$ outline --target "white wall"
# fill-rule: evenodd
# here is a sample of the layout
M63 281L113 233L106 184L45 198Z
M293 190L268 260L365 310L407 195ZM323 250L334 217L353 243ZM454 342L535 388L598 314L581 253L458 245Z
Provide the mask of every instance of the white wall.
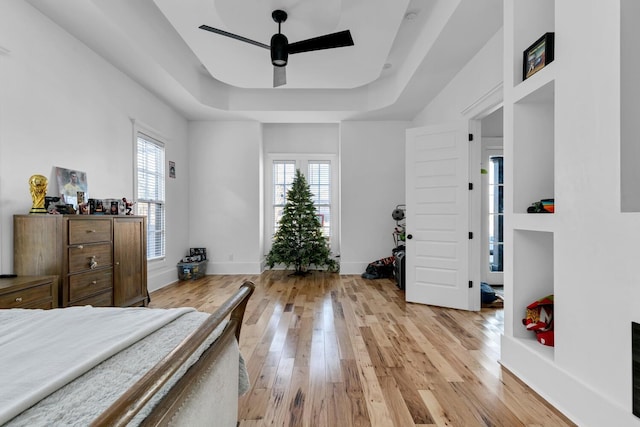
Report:
M285 159L298 161L302 159L329 160L333 161L332 180L332 216L331 220L332 234L330 242L332 256L337 256L340 252L339 237L340 233L339 214L340 210L339 197L339 164L338 160L339 150L339 125L335 123L272 123L263 125L264 154L265 162L264 178L268 188L272 181L272 170L271 161L276 157L281 160L280 155L285 155ZM273 195L270 189L265 188L265 196L267 200L264 207L265 226L264 231L264 246L263 251L266 255L271 248L273 229L271 225L274 221L271 200Z
M253 122L193 122L189 125L191 200L189 205L190 241L192 245L207 247L210 258L208 274L255 274L261 271L264 257L263 200L264 185L263 160L270 153L295 153L338 154L340 166L340 202L341 212L340 261L342 274L361 274L369 262L391 255L393 245L392 232L395 224L390 215L397 204L404 203L404 146L405 130L410 122L343 122L338 131L338 124L260 124Z
M333 154L337 155L339 150L339 125L335 123L269 123L263 125L264 153L295 153L318 154Z
M341 149L340 153L341 173L341 274L360 274L364 272L368 263L391 255L394 244L392 234L396 224L391 215L397 204L405 204L405 131L411 122L397 121L383 121L379 122L343 122L340 129Z
M262 253L263 189L262 156L262 126L259 122L226 121L222 122L190 122L189 128L190 178L190 203L185 208L185 218L189 224L189 240L194 247L206 247L209 260L207 274L257 274L261 272Z
M490 93L501 87L503 78L503 32L501 28L489 41L464 67L452 80L413 120L413 126L417 127L432 124L438 124L448 122L462 118L466 110L472 110L474 105L480 102Z
M41 174L49 178L49 195L55 195L56 189L53 168L57 166L86 171L90 198L133 198L133 118L145 124L167 138L166 159L175 161L178 167L178 178L167 182L167 256L165 261L152 263L149 268L149 289L152 290L177 279L175 264L188 246L187 222L181 211L187 204L188 177L186 173L186 156L187 124L185 119L47 19L25 2L9 0L0 3L0 47L9 52L0 55L0 271L4 273L13 271L13 247L12 218L14 214L26 214L31 207L28 180L32 174Z

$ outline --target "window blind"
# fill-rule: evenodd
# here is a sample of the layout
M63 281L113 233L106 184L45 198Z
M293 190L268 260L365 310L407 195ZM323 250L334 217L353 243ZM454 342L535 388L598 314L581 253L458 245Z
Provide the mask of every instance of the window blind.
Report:
M165 178L164 155L164 144L144 134L139 133L137 139L137 214L147 216L147 257L151 259L165 256Z

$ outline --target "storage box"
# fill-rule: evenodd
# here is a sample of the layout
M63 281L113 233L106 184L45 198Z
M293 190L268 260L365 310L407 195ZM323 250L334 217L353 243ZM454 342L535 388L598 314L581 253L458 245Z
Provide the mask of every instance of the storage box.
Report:
M180 262L177 264L177 268L179 280L194 280L203 277L206 273L207 265L207 261L193 262Z

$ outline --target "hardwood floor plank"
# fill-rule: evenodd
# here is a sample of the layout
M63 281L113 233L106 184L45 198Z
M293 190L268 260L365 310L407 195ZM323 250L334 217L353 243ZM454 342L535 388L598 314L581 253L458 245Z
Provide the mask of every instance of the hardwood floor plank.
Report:
M468 312L405 302L403 293L388 279L368 280L356 275L341 275L315 271L305 277L291 276L285 271L268 271L260 275L236 275L206 276L198 280L175 283L151 294L151 307L175 307L190 306L202 311L213 312L246 280L254 281L256 289L247 306L240 342L240 349L246 362L251 389L239 399L238 419L240 427L276 426L330 427L341 426L411 427L416 426L537 426L562 427L575 425L499 364L501 335L504 325L503 308L484 308L479 312Z

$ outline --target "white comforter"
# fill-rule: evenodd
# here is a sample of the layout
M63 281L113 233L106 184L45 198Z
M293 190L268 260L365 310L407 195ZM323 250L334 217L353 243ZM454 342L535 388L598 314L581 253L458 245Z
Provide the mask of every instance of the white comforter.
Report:
M113 355L186 313L194 311L190 308L167 309L119 308L72 307L63 309L47 310L0 310L0 424L4 423L58 389Z

